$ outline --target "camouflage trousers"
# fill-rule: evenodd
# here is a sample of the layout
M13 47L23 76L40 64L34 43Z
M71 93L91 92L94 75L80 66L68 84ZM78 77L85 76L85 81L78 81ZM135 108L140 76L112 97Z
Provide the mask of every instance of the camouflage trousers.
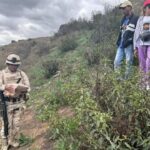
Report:
M21 113L22 115L24 109L23 109L25 104L24 103L23 101L19 103L13 103L9 102L7 103L7 107L8 123L8 137L5 136L4 131L4 123L2 117L1 120L1 126L2 124L1 131L1 136L2 140L5 139L7 139L9 143L10 140L11 142L16 140L18 138L18 134L20 126L19 124L21 116Z

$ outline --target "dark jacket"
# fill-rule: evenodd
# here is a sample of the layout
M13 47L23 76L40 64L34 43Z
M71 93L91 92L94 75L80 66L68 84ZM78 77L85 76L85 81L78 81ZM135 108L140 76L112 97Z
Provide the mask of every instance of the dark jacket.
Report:
M125 37L124 35L123 37L123 41L122 48L125 48L131 44L133 44L133 39L134 33L130 32L126 33ZM128 26L130 24L134 24L135 26L135 28L139 17L134 15L133 13L129 18ZM127 18L124 16L121 21L120 30L120 31L117 42L117 46L121 46L120 45L121 40L122 32L121 28L123 24L125 19ZM127 34L129 33L129 35ZM129 39L129 43L128 41Z
M123 40L124 39L122 43L122 47L125 48L132 44L133 44L134 31L131 31L127 30L127 32L126 30L123 36Z

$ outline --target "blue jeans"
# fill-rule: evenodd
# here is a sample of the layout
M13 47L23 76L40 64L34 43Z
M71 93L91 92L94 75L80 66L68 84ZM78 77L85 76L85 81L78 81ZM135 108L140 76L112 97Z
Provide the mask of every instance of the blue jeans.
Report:
M134 57L133 45L129 45L127 48L122 48L118 47L116 55L114 62L114 70L119 73L120 73L123 60L124 60L125 57L126 60L126 67L125 74L124 78L127 79L129 76L131 72L131 67L133 63L133 55Z

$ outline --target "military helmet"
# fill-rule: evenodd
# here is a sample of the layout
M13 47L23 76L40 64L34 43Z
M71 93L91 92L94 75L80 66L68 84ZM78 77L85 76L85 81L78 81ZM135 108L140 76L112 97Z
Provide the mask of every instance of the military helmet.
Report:
M18 55L14 54L10 54L10 56L9 54L6 60L6 64L19 65L21 64L20 57Z

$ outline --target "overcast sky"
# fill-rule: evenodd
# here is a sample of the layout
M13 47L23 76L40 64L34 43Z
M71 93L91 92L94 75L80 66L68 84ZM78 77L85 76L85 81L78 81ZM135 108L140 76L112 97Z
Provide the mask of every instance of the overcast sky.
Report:
M103 11L103 7L105 4L116 5L122 1L124 0L0 0L0 45L2 45L7 44L11 42L11 40L16 40L30 38L49 36L56 32L61 24L68 22L71 18L75 18L84 17L90 18L92 10L93 11Z

